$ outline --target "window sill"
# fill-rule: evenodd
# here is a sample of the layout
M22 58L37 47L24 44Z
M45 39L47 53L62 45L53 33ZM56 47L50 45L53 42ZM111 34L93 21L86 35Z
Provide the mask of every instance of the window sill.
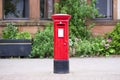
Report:
M52 20L2 20L1 22L0 20L0 25L3 26L7 24L5 23L13 23L18 26L43 26L47 24L48 23L52 23Z
M92 23L95 23L96 26L113 26L119 21L115 20L92 20Z

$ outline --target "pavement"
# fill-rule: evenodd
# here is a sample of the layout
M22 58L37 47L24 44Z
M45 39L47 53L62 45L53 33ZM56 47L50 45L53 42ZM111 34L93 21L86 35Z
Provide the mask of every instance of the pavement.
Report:
M70 69L70 73L66 74L54 74L53 71L53 59L0 59L0 80L120 80L120 57L110 57L108 58L70 58L69 61Z

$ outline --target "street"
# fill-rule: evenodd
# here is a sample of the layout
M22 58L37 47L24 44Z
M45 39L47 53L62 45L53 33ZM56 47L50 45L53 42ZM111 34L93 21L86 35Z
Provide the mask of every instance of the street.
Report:
M102 58L70 58L69 62L70 68L70 73L66 74L54 74L53 71L53 59L0 59L0 80L120 80L120 57L110 57L106 58L104 57Z

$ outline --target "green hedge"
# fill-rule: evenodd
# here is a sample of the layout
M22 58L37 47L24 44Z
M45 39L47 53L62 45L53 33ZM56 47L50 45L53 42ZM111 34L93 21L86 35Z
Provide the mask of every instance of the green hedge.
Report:
M35 35L34 39L33 40L32 47L32 51L30 57L39 58L44 58L53 57L53 25L52 24L48 24L45 29L44 31L38 31Z

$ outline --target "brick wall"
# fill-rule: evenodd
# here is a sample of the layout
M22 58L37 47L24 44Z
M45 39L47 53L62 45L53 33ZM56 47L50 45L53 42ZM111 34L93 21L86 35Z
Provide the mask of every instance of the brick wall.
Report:
M95 27L93 28L92 29L93 35L104 35L109 32L112 31L115 26L116 23L119 22L118 17L118 13L119 15L118 11L119 7L118 9L118 1L120 2L119 0L114 0L113 1L113 19L111 20L102 20L94 21L96 20L89 21L95 23ZM89 4L91 0L88 0L88 2Z
M52 21L49 21L45 20L47 21L43 20L45 21L35 20L36 21L30 20L25 21L27 20L23 21L25 20L14 21L10 21L12 20L8 21L4 20L6 21L1 21L0 24L0 36L1 38L2 31L6 24L6 23L10 23L11 22L15 24L16 26L16 28L17 26L20 32L25 31L26 31L30 32L33 37L34 35L38 30L39 28L42 32L44 30L44 26L48 23L52 23Z
M2 5L2 0L0 0L0 20L2 20L2 8L3 10L1 3Z
M114 26L94 26L96 27L92 28L92 32L94 36L102 35L103 36L107 33L113 30Z
M51 23L53 21L45 20L40 20L40 0L29 0L29 10L30 8L29 13L29 19L27 20L3 20L3 13L2 15L3 11L3 6L2 8L3 4L2 6L3 1L2 3L3 0L0 0L0 37L2 33L2 30L6 24L7 23L15 23L15 24L18 28L20 32L25 31L29 31L31 33L32 37L38 30L39 29L43 30L45 25L48 23ZM54 0L57 1L59 0Z
M29 0L30 8L30 16L29 14L30 19L28 20L3 20L2 11L3 7L2 9L2 5L1 5L3 0L0 0L0 37L1 35L2 29L4 28L5 24L5 23L12 22L12 23L16 23L16 24L18 27L20 31L28 31L33 35L37 32L38 28L38 27L42 30L44 29L44 25L48 23L50 23L53 21L40 20L40 9L39 5L40 7L39 1L41 0ZM117 19L118 15L117 17L118 12L116 11L118 10L117 3L118 5L117 1L119 0L113 0L113 5L114 3L113 8L113 20L109 21L92 21L96 24L95 26L92 30L93 34L96 35L104 35L106 33L111 31L114 27L114 26L117 22ZM55 0L55 2L59 2L59 0ZM90 1L92 0L88 0L88 1L90 5Z

